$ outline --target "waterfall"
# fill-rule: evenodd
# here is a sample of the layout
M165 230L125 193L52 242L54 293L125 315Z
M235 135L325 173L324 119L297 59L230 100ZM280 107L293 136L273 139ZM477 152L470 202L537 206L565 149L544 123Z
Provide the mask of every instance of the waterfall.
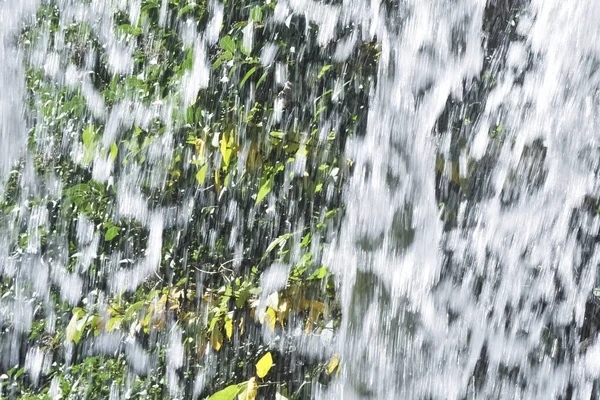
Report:
M165 0L0 0L0 386L0 398L208 398L264 398L307 399L591 399L600 396L599 286L600 198L600 2L567 2L555 0L271 0L248 2Z

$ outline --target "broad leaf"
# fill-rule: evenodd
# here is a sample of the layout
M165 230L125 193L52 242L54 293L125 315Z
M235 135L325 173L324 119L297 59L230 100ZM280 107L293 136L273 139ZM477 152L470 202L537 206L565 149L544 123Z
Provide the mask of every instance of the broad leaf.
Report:
M227 35L222 38L221 39L219 43L220 47L224 50L233 53L235 52L235 43L232 38L228 35Z
M114 162L118 155L118 148L116 144L114 143L112 143L110 150L110 158L111 162Z
M273 361L272 356L270 352L268 352L256 363L257 375L258 377L263 378L265 377L271 368L273 364Z
M333 356L329 362L327 368L327 374L329 375L334 372L334 370L338 367L339 363L339 357L337 354Z
M320 279L324 278L327 274L327 268L324 266L314 271L308 278L308 280Z
M265 322L267 323L271 331L274 332L275 328L276 320L277 320L276 313L272 308L268 308L266 312L265 318Z
M224 389L210 396L208 400L234 400L239 391L239 386L237 385L230 385Z
M180 10L177 16L180 17L184 14L192 10L197 7L197 3L195 2L191 2Z
M67 343L72 342L75 335L77 331L77 325L78 317L77 313L74 313L66 329L66 339Z
M253 7L251 11L251 19L256 22L260 22L262 19L262 11L261 7L257 5L258 6Z
M237 400L253 400L256 398L257 394L258 386L256 382L256 378L252 377L248 382L244 384L240 384L239 387L243 389L239 395Z
M113 226L110 228L109 228L105 234L105 238L104 236L105 241L110 241L116 237L119 233L119 227Z
M233 332L233 322L231 319L227 318L225 322L225 331L228 339L231 340L231 339Z
M207 164L204 164L199 170L195 176L196 179L199 184L203 185L205 181L206 177L207 169Z
M273 184L273 180L272 179L268 179L261 187L257 195L255 205L259 204L270 192L272 188Z

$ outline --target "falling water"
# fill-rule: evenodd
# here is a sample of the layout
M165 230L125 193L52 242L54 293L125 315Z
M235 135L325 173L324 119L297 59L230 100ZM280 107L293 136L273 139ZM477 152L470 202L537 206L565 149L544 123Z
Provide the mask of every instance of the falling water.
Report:
M344 321L339 337L341 350L350 363L336 391L350 398L555 398L590 398L598 377L598 345L584 325L596 274L598 217L588 206L598 189L597 68L598 6L532 1L509 16L515 34L491 52L482 45L481 21L486 14L484 1L405 3L406 12L381 33L384 49L366 137L356 144L357 171L345 193L349 212L330 255L341 281Z
M292 346L301 357L328 359L338 353L342 368L329 385L314 385L312 399L586 399L599 397L600 345L595 288L600 233L600 2L566 2L557 0L277 0L272 13L264 17L268 43L261 49L260 62L275 72L272 90L284 92L292 87L296 103L315 104L320 93L310 89L305 76L288 74L287 66L275 62L279 34L300 21L308 27L316 26L316 43L294 37L298 65L323 56L343 66L354 58L361 43L376 42L381 50L371 83L364 134L351 135L338 151L353 161L341 193L345 211L337 228L318 239L308 209L286 176L279 195L271 193L262 212L257 200L205 190L182 190L171 205L151 197L156 191L165 190L181 131L190 127L177 121L195 103L198 91L221 90L231 78L237 86L243 76L213 72L209 52L226 33L221 31L229 8L217 0L205 4L207 14L201 27L182 17L176 28L182 38L181 54L190 54L191 67L173 80L169 94L126 92L109 101L97 88L94 71L111 78L144 79L136 76L136 51L156 52L153 64L161 64L158 39L149 36L144 10L152 3L160 26L165 27L180 17L168 10L171 0L0 0L0 380L5 372L22 366L34 388L58 365L68 369L80 354L122 354L130 372L146 377L158 364L153 348L167 349L162 383L168 398L199 397L210 380L226 370L218 353L206 351L203 358L206 368L185 376L183 328L176 321L163 321L170 328L144 341L132 333L101 332L78 344L64 342L54 354L28 339L42 314L47 338L69 328L71 307L95 307L108 316L110 298L135 291L155 278L171 286L176 267L194 275L203 269L189 266L175 253L191 236L210 246L223 245L215 240L222 234L234 255L230 268L245 268L244 238L252 238L252 246L268 245L263 237L276 238L283 228L297 253L304 235L295 234L309 228L313 235L313 258L322 257L338 288L341 319L332 338L305 339L290 325L278 338L266 328L251 333L274 343L273 349ZM84 210L93 198L79 201L76 221L66 211L65 192L78 197L79 184L94 192L99 207L114 223L135 226L120 236L131 235L132 243L110 252L101 249L112 238ZM148 131L161 124L162 133L151 143L144 143L144 168L135 162L115 166L111 144L119 141L127 130ZM291 266L275 263L261 273L263 307L270 292L284 288ZM48 104L60 103L62 90L76 92L84 113L47 115ZM277 99L270 126L302 126L303 112L287 113ZM67 188L62 180L61 158L81 170L81 179ZM251 157L251 130L238 119L241 157ZM115 31L124 14L132 27L140 26L142 44ZM127 398L134 381L111 382L110 399ZM340 115L333 113L319 120L319 136L340 126ZM62 398L58 378L47 378L48 397ZM336 81L336 96L357 97L363 88L346 88ZM244 29L243 46L251 48L255 40L252 22ZM199 223L197 208L214 212L213 225ZM308 163L322 160L295 159L294 174L303 176ZM76 49L68 39L76 25L85 41ZM207 122L220 112L221 103L202 111ZM14 390L0 381L0 398L14 398ZM259 228L254 221L264 212L268 222ZM238 98L249 109L253 106L250 98ZM75 51L80 59L78 66L69 60ZM69 242L68 232L76 230L75 242ZM116 191L111 201L104 188ZM42 74L30 76L27 67Z

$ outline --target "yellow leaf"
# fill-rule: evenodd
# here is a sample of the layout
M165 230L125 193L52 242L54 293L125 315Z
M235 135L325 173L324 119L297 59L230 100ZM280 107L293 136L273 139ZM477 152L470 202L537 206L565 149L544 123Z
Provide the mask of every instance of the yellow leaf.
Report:
M228 149L228 139L226 134L223 134L221 141L220 148L221 153L223 158L223 162L226 168L229 164L232 151L231 149Z
M197 138L194 143L197 151L201 154L203 153L205 142L201 138Z
M273 364L272 356L270 352L268 352L256 363L257 375L258 377L263 378L265 377L271 368Z
M225 322L225 331L228 339L231 340L232 335L233 331L233 324L231 319L227 318Z
M275 326L277 319L275 311L271 308L268 308L266 312L265 319L265 321L268 325L272 332L274 332Z
M218 350L222 347L223 337L221 333L216 329L215 328L212 332L210 340L211 344L216 351L220 351Z
M201 185L203 185L205 181L206 177L207 168L207 164L204 164L198 171L196 175L195 175L197 182Z
M339 357L336 353L331 359L328 364L327 369L327 374L329 375L338 367L339 363Z

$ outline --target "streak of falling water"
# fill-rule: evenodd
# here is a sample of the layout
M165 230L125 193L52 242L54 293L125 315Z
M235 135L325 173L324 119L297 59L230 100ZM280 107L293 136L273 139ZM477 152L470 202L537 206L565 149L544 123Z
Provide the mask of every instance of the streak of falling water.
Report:
M22 19L33 14L39 2L32 1L13 2L9 0L0 2L0 53L0 84L2 88L2 94L0 98L0 202L3 197L5 186L11 173L11 169L23 154L27 135L22 105L25 95L25 89L24 72L22 68L22 56L14 46L14 36L20 28ZM26 299L20 298L13 303L14 310L0 310L0 324L6 317L10 318L16 332L26 332L30 326L32 320L26 316L31 315L31 308ZM8 258L8 241L4 235L0 235L0 275L15 273L14 266L6 262ZM14 363L18 358L18 343L15 338L2 353L0 363ZM14 318L14 312L21 312L25 315L21 318Z
M0 30L0 57L3 61L0 67L0 81L3 93L0 99L0 193L4 192L3 188L8 176L10 169L19 159L22 154L26 140L26 127L21 106L25 95L25 89L24 72L22 68L22 56L14 46L14 36L21 27L22 18L32 16L40 2L25 0L16 2L7 0L0 2L0 22L3 26Z

